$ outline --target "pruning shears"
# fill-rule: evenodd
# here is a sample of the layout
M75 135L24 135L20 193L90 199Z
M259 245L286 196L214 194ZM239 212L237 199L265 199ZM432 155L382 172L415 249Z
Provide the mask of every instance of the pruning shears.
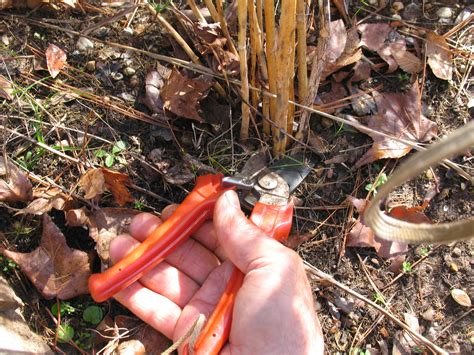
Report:
M148 236L146 240L116 264L101 273L92 275L89 280L89 288L91 295L96 302L103 302L142 277L146 273L161 262L195 232L207 220L211 219L216 201L225 192L232 189L238 190L243 207L252 208L250 220L268 235L281 242L287 239L291 229L293 213L293 202L290 195L310 172L315 161L300 155L285 158L269 167L262 163L261 156L255 155L249 159L241 173L231 177L225 177L221 174L211 174L198 177L195 186L176 210L164 223ZM231 327L233 307L236 295L242 284L245 275L235 266L219 302L193 346L195 354L217 354L228 340Z

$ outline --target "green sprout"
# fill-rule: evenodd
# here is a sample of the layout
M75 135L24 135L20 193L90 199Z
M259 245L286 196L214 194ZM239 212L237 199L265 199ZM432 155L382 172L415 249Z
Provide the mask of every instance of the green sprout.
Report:
M365 190L368 191L373 191L375 196L376 192L377 194L377 189L388 181L388 178L386 174L384 173L383 173L379 175L379 176L375 181L374 183L370 183L365 186Z
M60 302L59 311L61 316L64 316L65 314L70 315L76 312L76 308L73 306L68 302L62 302L61 304ZM56 303L52 305L51 310L52 314L56 317L58 316L58 304Z
M412 271L413 267L411 263L407 261L404 261L402 264L402 269L404 273L408 273Z
M103 312L101 307L94 305L90 306L89 306L84 310L83 314L83 318L85 321L95 325L99 324L103 317Z
M57 331L57 337L58 341L62 343L66 343L72 340L74 336L75 332L73 327L72 326L68 324L63 324L65 325L59 325Z
M123 141L120 140L115 143L110 152L108 152L102 149L100 149L95 152L95 156L98 158L103 158L104 160L105 165L110 168L114 165L116 161L117 161L122 164L126 164L126 162L125 158L121 155L123 151L127 149L127 144Z

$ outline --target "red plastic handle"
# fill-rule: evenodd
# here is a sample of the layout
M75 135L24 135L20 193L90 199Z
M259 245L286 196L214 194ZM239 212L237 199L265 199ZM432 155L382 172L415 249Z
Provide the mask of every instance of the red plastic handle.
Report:
M187 239L207 220L212 218L215 203L220 195L230 188L222 188L222 174L199 176L194 188L172 215L143 242L123 259L102 273L92 275L89 279L89 290L93 299L97 302L103 302L131 284L163 260Z
M232 314L237 293L243 283L244 275L240 270L234 267L233 271L222 296L214 311L201 332L194 346L194 353L197 355L210 355L218 354L227 341L230 333L232 322ZM289 201L288 205L282 206L275 206L256 203L252 212L250 219L253 223L273 238L281 242L287 239L291 229L293 213L293 202ZM185 352L188 352L186 348Z

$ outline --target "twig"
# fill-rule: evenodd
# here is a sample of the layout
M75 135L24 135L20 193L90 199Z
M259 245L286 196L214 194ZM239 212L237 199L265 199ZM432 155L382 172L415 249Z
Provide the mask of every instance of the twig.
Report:
M448 352L438 346L417 332L413 330L407 325L401 321L388 311L369 299L336 280L331 276L318 269L309 263L305 261L303 261L307 271L318 278L328 282L333 285L364 302L376 309L394 322L406 331L412 335L415 339L429 348L435 353L446 355L448 355Z
M247 141L249 133L250 111L247 103L249 100L249 91L248 82L247 61L246 40L247 22L247 0L238 0L238 23L239 27L238 36L238 50L240 61L240 76L242 84L241 88L242 104L242 121L240 133L240 141Z
M449 324L438 333L438 337L439 336L449 329L452 325L456 323L471 313L474 309L474 308L471 308L459 317L457 318Z

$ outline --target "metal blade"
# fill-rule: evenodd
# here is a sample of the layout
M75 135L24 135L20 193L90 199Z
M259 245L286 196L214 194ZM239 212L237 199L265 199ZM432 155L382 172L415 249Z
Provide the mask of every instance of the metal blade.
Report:
M295 191L298 186L302 183L315 165L317 161L316 156L310 152L300 152L293 155L285 157L276 161L268 167L269 169L279 175L288 183L290 194Z

